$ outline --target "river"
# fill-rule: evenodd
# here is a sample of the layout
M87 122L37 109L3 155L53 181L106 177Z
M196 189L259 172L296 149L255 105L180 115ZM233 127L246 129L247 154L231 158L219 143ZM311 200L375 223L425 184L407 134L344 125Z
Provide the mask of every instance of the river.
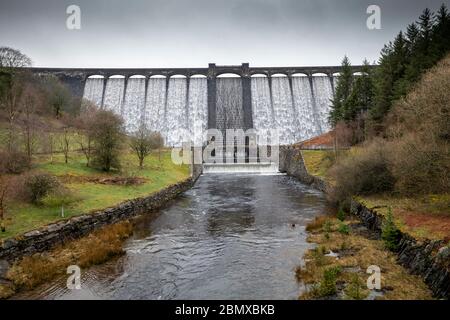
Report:
M316 216L329 210L323 194L285 175L202 175L193 187L155 215L138 219L133 236L124 245L126 254L101 265L82 270L82 290L70 290L66 288L66 275L26 293L17 294L16 299L296 299L303 288L295 280L294 270L301 262L303 253L311 246L306 240L305 225Z

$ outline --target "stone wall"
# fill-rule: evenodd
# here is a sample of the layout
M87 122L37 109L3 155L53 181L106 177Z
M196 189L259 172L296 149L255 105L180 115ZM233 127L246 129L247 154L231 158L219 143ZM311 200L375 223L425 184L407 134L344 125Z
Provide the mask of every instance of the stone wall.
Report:
M192 181L195 183L199 177L203 172L203 165L201 164L193 164L191 167L192 172L191 170Z
M427 240L420 242L407 234L401 233L397 254L399 264L406 268L413 274L421 276L432 291L435 297L449 299L450 297L450 274L449 270L450 254L450 249L443 241L437 240L435 241ZM367 228L377 233L381 233L383 221L383 217L363 205L357 201L353 200L351 204L351 212L356 215Z
M326 192L328 187L326 182L319 178L308 173L300 149L290 146L280 146L279 153L279 171L287 174L296 178L301 182L323 192Z
M129 200L114 207L58 221L16 237L4 240L0 246L0 263L2 259L10 261L23 256L45 251L65 242L70 239L79 238L100 227L159 209L183 192L190 188L196 179L190 178L182 182L170 186L150 196Z

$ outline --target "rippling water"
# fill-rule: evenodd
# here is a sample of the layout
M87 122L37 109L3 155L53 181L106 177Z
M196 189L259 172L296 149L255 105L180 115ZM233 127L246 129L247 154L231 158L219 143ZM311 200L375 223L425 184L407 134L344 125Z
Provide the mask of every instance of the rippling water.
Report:
M300 264L303 253L310 246L306 241L305 224L317 215L326 212L326 202L322 194L303 185L286 176L234 175L207 175L201 177L193 188L158 213L156 218L142 218L137 223L134 236L125 245L126 255L101 265L82 271L82 289L72 291L65 288L66 276L33 290L14 297L20 299L160 299L295 299L303 288L295 282L294 268Z

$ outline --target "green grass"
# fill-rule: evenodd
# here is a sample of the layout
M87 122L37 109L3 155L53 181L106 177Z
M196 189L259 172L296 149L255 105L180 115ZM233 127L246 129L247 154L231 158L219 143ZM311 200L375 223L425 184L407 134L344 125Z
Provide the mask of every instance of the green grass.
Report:
M33 170L37 170L50 173L59 177L63 180L68 176L83 177L101 177L121 175L145 178L146 182L140 185L132 186L108 185L86 182L79 179L75 182L68 182L66 186L78 200L65 208L65 218L112 206L129 199L149 195L160 190L169 185L176 183L189 177L189 167L185 165L179 166L172 163L169 149L162 153L161 164L156 152L147 158L142 170L138 168L137 158L132 154L123 155L121 161L123 167L121 173L115 173L107 174L86 166L86 162L83 154L72 153L68 164L64 163L63 155L55 155L51 164L48 156L41 156L36 159ZM8 205L6 216L6 233L0 233L0 239L9 238L60 219L60 207L54 208L38 206L21 202L16 202Z
M333 151L323 150L303 150L301 151L305 164L306 168L311 175L318 176L322 178L327 178L327 172L329 168L333 165Z

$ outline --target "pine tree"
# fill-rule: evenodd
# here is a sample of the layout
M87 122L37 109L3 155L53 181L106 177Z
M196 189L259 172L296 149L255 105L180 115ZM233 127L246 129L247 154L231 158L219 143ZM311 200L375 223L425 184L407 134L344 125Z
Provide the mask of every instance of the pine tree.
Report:
M373 107L370 112L371 119L374 122L376 131L378 131L378 126L382 121L387 113L390 109L393 102L401 97L409 86L407 82L403 82L408 66L410 60L408 56L408 47L407 42L402 32L399 32L394 41L389 43L381 52L380 65L375 76L375 90Z
M446 53L450 50L450 15L448 11L446 6L443 4L438 11L436 15L435 23L433 31L431 50L434 59L433 63L443 58Z
M365 59L361 70L361 74L356 77L350 94L344 105L343 119L347 122L355 120L358 114L365 112L371 106L373 97L373 90L372 71L369 62Z
M409 56L416 48L418 39L419 39L419 30L417 25L415 22L407 26L406 37L408 52Z
M392 63L393 77L393 92L392 96L391 103L396 100L405 95L410 86L410 82L405 79L405 75L409 64L410 64L411 60L409 53L408 43L403 34L403 32L400 32L394 41L393 46L393 58L391 62Z
M349 96L350 97L353 80L353 75L350 61L347 56L344 56L342 63L342 67L337 86L336 87L334 96L332 100L332 109L329 118L330 124L334 127L338 121L342 120L345 112L345 105Z
M431 48L434 25L434 15L427 7L420 16L417 23L419 28L419 32L415 47L411 55L411 60L408 66L406 74L406 78L410 83L414 83L418 81L421 75L425 70L429 68L434 64L436 60L433 56L433 51L432 53Z
M390 41L382 50L379 62L379 66L376 71L374 77L374 99L372 107L370 111L370 117L375 126L374 130L378 131L377 125L381 122L385 114L389 110L393 94L394 82L392 69L393 45Z
M333 127L338 122L343 120L349 125L368 109L369 119L375 132L381 132L383 128L383 121L385 116L389 111L394 102L407 94L425 71L434 65L450 51L450 15L446 6L442 5L436 15L428 9L424 9L417 22L409 24L405 33L401 32L390 42L383 47L378 63L379 65L374 72L370 72L370 68L360 76L353 80L349 61L345 56L342 65L343 70L332 101L332 109L329 119ZM365 74L370 74L366 78Z

